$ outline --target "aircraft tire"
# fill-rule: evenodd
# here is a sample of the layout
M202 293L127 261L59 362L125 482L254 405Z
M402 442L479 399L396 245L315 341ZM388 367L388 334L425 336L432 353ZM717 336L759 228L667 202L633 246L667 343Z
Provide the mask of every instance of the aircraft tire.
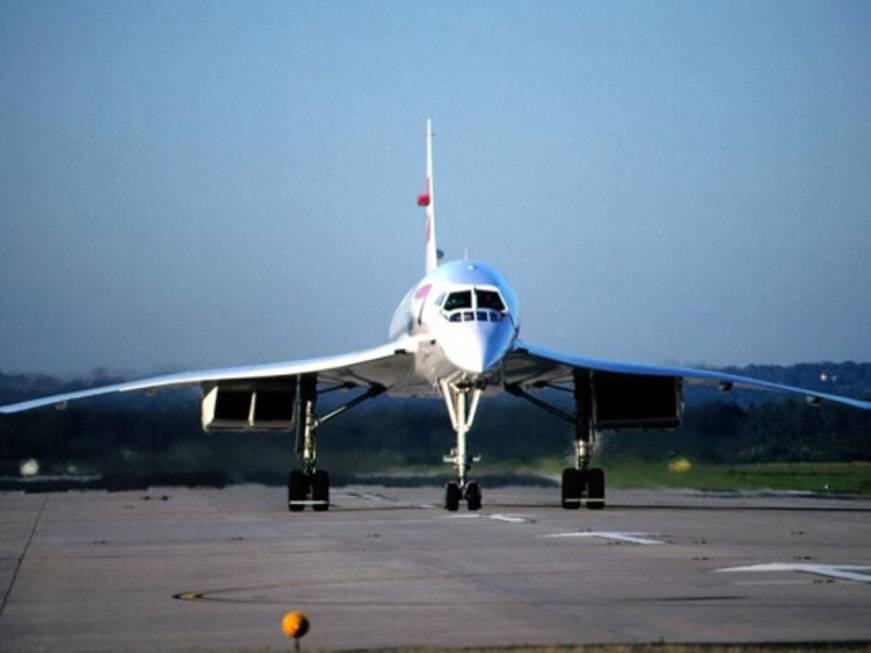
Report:
M482 495L479 484L476 482L471 482L466 485L465 492L465 497L467 504L468 511L476 511L481 509L482 503Z
M578 509L580 506L580 501L584 483L583 475L580 470L573 468L567 468L563 470L561 488L561 501L563 509Z
M445 488L445 497L444 506L446 510L453 512L458 510L461 497L461 493L459 486L456 482L448 482Z
M323 470L318 470L313 474L311 479L312 485L312 499L316 502L324 502L313 504L313 510L318 512L327 511L329 508L329 476L327 472Z
M288 478L288 509L292 512L300 512L304 510L304 504L295 502L305 501L308 487L308 479L302 471L298 470L294 470L289 473Z
M604 471L600 468L591 468L587 474L587 508L593 510L602 510L605 506L605 478Z

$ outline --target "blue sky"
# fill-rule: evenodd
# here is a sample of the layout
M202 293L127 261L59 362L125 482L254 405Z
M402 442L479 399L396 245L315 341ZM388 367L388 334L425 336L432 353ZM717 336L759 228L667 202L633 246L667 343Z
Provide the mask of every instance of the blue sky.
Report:
M338 3L306 2L6 2L0 15L0 370L79 373L98 367L131 372L211 367L339 353L383 343L394 305L423 272L422 217L413 200L422 187L424 121L434 118L438 245L452 258L468 253L501 267L520 295L524 338L567 352L633 361L726 364L871 359L871 38L871 4L866 2Z

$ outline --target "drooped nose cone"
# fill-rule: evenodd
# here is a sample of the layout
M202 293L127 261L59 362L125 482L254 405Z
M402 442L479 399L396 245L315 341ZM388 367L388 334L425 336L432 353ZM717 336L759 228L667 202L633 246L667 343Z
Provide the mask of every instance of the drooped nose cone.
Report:
M445 353L450 362L458 368L470 374L478 375L488 371L498 365L511 348L511 330L507 324L499 325L470 325L461 332L456 332L453 338L443 344Z

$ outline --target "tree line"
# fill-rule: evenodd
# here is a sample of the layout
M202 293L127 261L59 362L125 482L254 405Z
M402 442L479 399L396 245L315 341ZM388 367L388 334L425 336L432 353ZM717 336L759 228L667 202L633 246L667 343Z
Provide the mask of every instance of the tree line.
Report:
M91 474L125 483L198 483L219 484L239 482L283 483L288 470L296 466L292 434L202 433L199 421L199 392L193 388L161 391L155 398L142 395L113 395L72 404L64 411L45 409L0 418L0 476L17 476L23 460L37 460L42 474ZM679 456L710 463L868 460L871 456L871 413L829 403L814 408L802 401L765 393L711 394L710 390L688 387L684 424L672 432L633 432L601 434L599 455L608 462L624 459L663 460ZM325 425L319 433L319 455L325 466L337 477L395 469L435 465L455 443L443 402L435 400L396 400L380 397ZM482 401L469 446L487 461L527 467L539 460L570 456L573 426L522 401L504 395ZM850 387L852 397L868 397L871 391L871 364L826 364L826 372L804 366L778 369L777 381L836 392L828 373ZM82 382L0 373L0 404L119 380L104 375ZM565 394L553 393L546 398L571 410Z

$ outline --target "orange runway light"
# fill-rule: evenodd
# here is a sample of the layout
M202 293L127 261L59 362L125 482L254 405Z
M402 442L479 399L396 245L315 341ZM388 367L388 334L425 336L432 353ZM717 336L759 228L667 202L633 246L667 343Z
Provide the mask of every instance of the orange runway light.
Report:
M284 634L288 637L294 639L295 650L299 652L299 640L308 632L310 625L309 621L305 614L300 611L293 611L285 614L282 620L281 626Z

